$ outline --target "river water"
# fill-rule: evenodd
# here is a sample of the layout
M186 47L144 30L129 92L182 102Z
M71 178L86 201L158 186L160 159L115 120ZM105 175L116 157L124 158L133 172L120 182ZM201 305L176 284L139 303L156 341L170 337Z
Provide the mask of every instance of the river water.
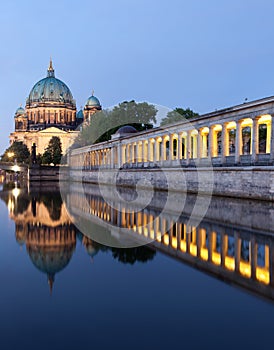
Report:
M79 190L78 185L72 185L66 195L61 196L59 190L51 184L44 185L40 188L24 189L2 188L0 195L1 232L0 237L0 316L0 339L1 349L158 349L196 349L200 348L223 349L264 349L272 343L274 324L274 233L272 229L273 203L218 198L212 199L206 215L202 218L197 226L192 226L189 220L195 199L192 195L185 198L185 208L178 208L179 194L174 194L170 208L163 213L163 193L156 194L149 205L136 204L136 209L126 212L122 202L118 204L110 188L102 194L98 186L86 185ZM123 198L137 197L134 191L124 189L121 194ZM127 234L131 241L138 242L133 248L120 248L128 240ZM139 245L147 241L148 246ZM105 246L108 241L112 246Z

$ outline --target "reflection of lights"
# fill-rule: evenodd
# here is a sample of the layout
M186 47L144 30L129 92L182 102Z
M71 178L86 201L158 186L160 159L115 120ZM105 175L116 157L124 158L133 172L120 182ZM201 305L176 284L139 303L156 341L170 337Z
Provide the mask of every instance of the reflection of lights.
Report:
M9 212L13 212L14 208L14 200L13 202L10 198L8 201L8 208Z
M17 199L20 193L20 189L18 188L14 188L12 191L12 193L15 198L16 199Z
M14 156L14 152L8 152L7 154L9 158L12 158Z
M14 165L13 167L12 165L12 169L14 172L18 172L20 169L20 167L18 165Z
M266 284L269 284L270 280L270 275L268 269L266 268L257 267L256 270L256 276L257 280Z

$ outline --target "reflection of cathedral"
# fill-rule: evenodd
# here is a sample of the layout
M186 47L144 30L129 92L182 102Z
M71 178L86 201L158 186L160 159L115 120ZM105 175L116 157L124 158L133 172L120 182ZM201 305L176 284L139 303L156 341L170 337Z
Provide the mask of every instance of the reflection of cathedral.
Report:
M15 117L15 131L10 134L10 142L19 141L23 141L30 150L33 143L37 144L37 152L43 154L45 149L48 145L49 141L53 136L57 136L61 138L63 153L71 145L78 134L77 126L84 121L88 121L96 111L101 110L101 106L99 101L93 94L89 97L83 110L76 112L76 103L68 86L63 82L55 77L55 73L53 67L51 59L47 72L47 76L36 83L31 90L26 102L25 109L20 107L16 110Z

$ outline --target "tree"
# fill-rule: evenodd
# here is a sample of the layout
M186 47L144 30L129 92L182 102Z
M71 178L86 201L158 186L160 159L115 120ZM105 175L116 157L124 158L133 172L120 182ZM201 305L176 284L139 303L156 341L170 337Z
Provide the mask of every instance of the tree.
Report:
M185 109L181 108L176 108L172 111L168 112L166 117L162 119L160 126L161 124L161 126L170 124L182 121L185 119L190 119L199 117L199 114L194 112L190 109L189 108Z
M62 150L61 141L59 137L55 136L53 136L49 142L49 144L44 153L42 156L42 164L52 164L56 165L61 163L62 154Z
M15 141L11 146L7 148L1 158L2 161L5 162L15 161L15 158L18 163L28 163L30 159L30 154L29 150L25 144L21 141Z
M153 127L152 123L156 123L156 118L157 110L154 105L151 105L145 102L138 103L133 100L129 102L127 101L121 103L110 110L99 111L92 116L90 124L83 127L80 134L75 143L73 148L75 148L90 144L106 141L111 139L111 135L115 133L119 128L125 125L130 125L135 127L139 131L145 130Z

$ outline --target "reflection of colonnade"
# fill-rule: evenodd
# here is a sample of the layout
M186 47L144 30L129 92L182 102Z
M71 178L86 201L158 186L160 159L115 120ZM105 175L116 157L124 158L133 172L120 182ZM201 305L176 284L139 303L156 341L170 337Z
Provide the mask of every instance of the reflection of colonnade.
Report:
M190 120L191 124L187 122L178 123L174 125L170 125L163 129L157 128L135 134L128 135L121 138L116 138L110 141L72 151L70 162L71 167L83 167L88 170L97 167L113 168L125 165L134 168L139 162L148 167L154 165L150 163L160 162L162 166L190 165L195 161L201 162L211 158L213 165L256 164L272 164L274 159L274 130L273 123L274 119L273 98L251 102L231 108L204 115L196 119Z
M269 235L257 234L247 229L215 224L205 218L196 228L188 225L189 217L182 216L178 219L168 214L163 215L155 209L146 208L145 210L127 210L123 207L116 209L106 202L100 196L90 195L82 195L75 192L70 194L70 202L78 217L82 209L84 219L86 213L95 223L105 222L109 224L108 228L112 230L113 226L124 228L130 232L149 241L153 240L152 245L158 249L189 263L193 264L206 271L220 276L224 276L229 280L257 291L258 286L274 285L274 240ZM274 297L274 292L270 295Z

